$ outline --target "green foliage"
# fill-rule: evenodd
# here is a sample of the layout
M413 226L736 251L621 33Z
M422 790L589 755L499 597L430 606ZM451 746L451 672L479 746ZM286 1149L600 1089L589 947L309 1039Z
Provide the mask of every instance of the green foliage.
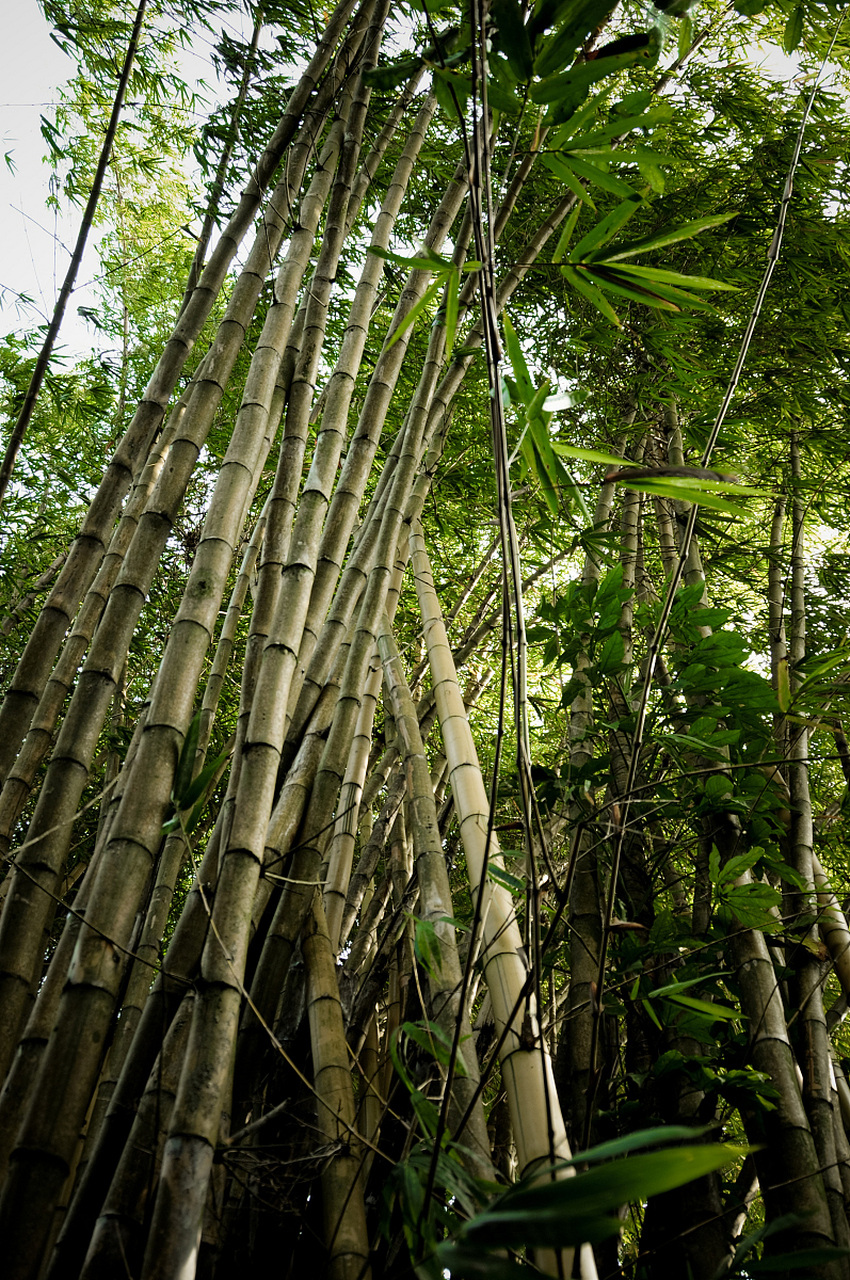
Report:
M678 1146L666 1150L626 1155L625 1159L608 1159L622 1152L673 1141L684 1134L674 1128L633 1134L628 1141L600 1145L582 1154L582 1163L604 1162L597 1168L547 1180L538 1175L509 1189L466 1224L455 1241L439 1245L431 1267L419 1267L422 1276L438 1276L442 1267L464 1280L485 1275L522 1276L528 1272L516 1264L506 1263L497 1251L504 1249L576 1247L584 1242L598 1242L620 1230L622 1221L614 1214L624 1204L669 1190L726 1165L746 1151L729 1146Z

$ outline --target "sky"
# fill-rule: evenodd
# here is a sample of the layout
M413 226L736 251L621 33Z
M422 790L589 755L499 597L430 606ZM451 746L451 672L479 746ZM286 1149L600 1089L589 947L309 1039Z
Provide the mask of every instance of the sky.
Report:
M47 206L51 171L41 158L46 149L40 131L40 115L49 113L57 86L69 78L74 69L71 61L50 38L49 27L34 0L20 0L4 13L4 40L0 46L0 260L0 334L43 320L51 312L70 259L66 245L73 245L77 230L73 219L58 218ZM91 249L84 260L80 280L91 274L97 254ZM18 291L30 295L37 306L19 309L15 296ZM75 307L82 299L74 299L73 318L81 340L87 331L76 319ZM9 155L15 171L11 173L4 158Z
M82 212L64 205L58 213L47 206L52 172L42 159L46 147L40 133L40 114L49 114L56 99L56 87L73 75L73 64L51 39L49 27L35 0L17 0L4 11L4 40L0 49L0 236L0 336L43 323L50 314L66 271ZM97 334L78 316L77 307L97 305L87 283L97 272L97 232L92 232L60 336L60 343L71 357L97 346ZM211 73L206 49L185 51L187 79ZM768 71L784 79L796 69L776 49L767 54ZM33 300L31 304L20 303L17 294L25 293ZM8 154L15 172L4 162Z

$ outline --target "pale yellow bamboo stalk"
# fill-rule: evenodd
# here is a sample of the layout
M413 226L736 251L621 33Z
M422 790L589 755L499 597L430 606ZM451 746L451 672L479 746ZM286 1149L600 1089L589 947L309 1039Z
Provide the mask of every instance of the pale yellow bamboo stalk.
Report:
M133 488L94 581L88 591L57 663L43 691L22 747L4 782L0 799L0 854L8 850L15 825L23 810L39 768L50 747L58 715L69 693L81 662L89 645L151 492L164 464L178 422L188 401L190 387L169 417L168 424L148 457L138 481ZM10 887L13 876L4 881L4 892Z
M500 867L502 858L494 835L487 850L489 804L439 608L421 526L411 526L410 539L412 563L445 748L451 772L451 782L472 890L483 895L483 966L499 1035L506 1033L500 1056L502 1079L508 1095L520 1176L545 1168L550 1161L567 1159L571 1156L553 1078L551 1059L541 1037L532 996L527 1000L525 1017L515 1010L528 975L521 934L509 891L493 881L484 879L485 862ZM588 1280L597 1278L591 1249L581 1247L581 1276ZM564 1259L564 1272L569 1275L571 1260Z
M322 688L323 676L333 659L332 644L334 634L324 623L372 466L412 330L408 329L398 341L385 341L368 386L356 430L352 436L321 534L316 574L299 649L299 672L309 669L315 689ZM323 424L342 434L354 385L353 362L361 360L378 279L372 266L367 264L356 296L337 368L328 387L328 403L323 413ZM433 113L434 102L430 94L418 117L382 208L382 215L373 235L372 247L386 248L401 196ZM440 251L465 195L465 172L461 166L456 172L430 222L424 241L427 247ZM444 336L432 331L428 354L408 414L425 412L439 372ZM389 328L388 340L425 288L431 272L412 271L409 276ZM319 671L313 659L320 627L324 628L323 639L332 641L324 653ZM349 559L345 576L369 572L369 564L361 564L356 551ZM289 714L297 721L300 678L291 689ZM350 587L346 593L337 593L338 600L355 598ZM385 480L386 466L378 483L379 491ZM341 634L348 630L348 615ZM365 539L367 554L371 540ZM307 711L300 711L301 723Z
M433 929L440 951L428 969L427 980L430 998L430 1014L450 1042L454 1038L457 1020L461 1019L462 1031L459 1051L465 1072L454 1077L449 1121L452 1132L474 1098L479 1080L478 1061L471 1047L471 1031L466 1010L461 1005L462 976L452 919L454 912L447 870L438 828L433 787L414 705L388 620L385 615L378 640L388 698L401 743L408 781L408 800L413 855L420 896L419 917ZM482 1103L479 1096L460 1141L471 1153L470 1163L478 1176L491 1180L495 1179Z
M251 917L273 794L281 730L274 729L275 743L258 740L256 724L263 674L269 663L263 661L247 738L252 749L244 758L220 884L213 913L212 933L206 944L202 966L202 995L194 1018L188 1058L181 1080L171 1139L167 1143L143 1275L146 1280L168 1276L196 1252L224 1087L232 1067ZM371 13L362 70L374 65L380 43L382 20L374 21ZM292 542L296 570L292 580L298 584L304 545L299 542L297 523ZM368 97L359 79L353 97L359 109ZM179 1206L173 1192L188 1180L188 1187ZM319 255L324 270L333 257L333 244L327 256ZM324 300L317 294L315 315L319 321ZM284 624L298 627L297 604L294 619L287 617ZM219 1032L211 1039L210 1030L215 1024Z
M323 901L331 943L335 954L339 954L342 919L349 887L365 777L371 747L374 718L382 677L380 657L377 652L369 669L365 688L340 794L337 819L328 853L324 882ZM394 618L400 593L402 575L407 561L408 553L406 541L399 554L387 596L387 614L390 619Z

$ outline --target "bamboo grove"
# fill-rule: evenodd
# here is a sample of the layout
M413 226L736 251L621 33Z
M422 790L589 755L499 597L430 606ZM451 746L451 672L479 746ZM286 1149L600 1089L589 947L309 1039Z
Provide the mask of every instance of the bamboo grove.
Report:
M546 1275L596 1277L850 1276L850 1092L843 1071L850 975L847 905L848 461L847 26L833 4L614 5L598 0L412 5L343 0L334 8L250 5L253 34L240 43L228 5L139 6L134 24L105 4L45 6L81 71L48 138L55 161L71 156L67 190L105 230L102 329L118 351L66 366L35 355L43 332L6 337L0 350L8 483L3 499L0 749L0 1218L7 1280L229 1278L252 1266L337 1278ZM178 30L215 43L231 92L201 130L178 123L192 97L169 63ZM757 68L759 40L796 55L798 74L782 81ZM187 193L175 162L193 146L202 189Z

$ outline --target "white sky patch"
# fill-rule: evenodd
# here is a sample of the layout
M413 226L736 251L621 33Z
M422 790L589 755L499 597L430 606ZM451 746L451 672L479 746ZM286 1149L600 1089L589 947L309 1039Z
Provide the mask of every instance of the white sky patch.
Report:
M0 187L0 287L0 330L3 334L43 322L51 313L69 262L69 252L64 246L73 245L81 215L59 216L46 204L50 194L51 170L42 160L46 147L40 131L40 115L50 116L57 100L57 88L74 74L74 64L50 38L50 27L33 0L10 7L4 18L4 39L0 56L0 140L2 144ZM75 326L74 342L89 345L85 328L72 305L66 324ZM82 264L83 273L96 261L96 252L90 247ZM16 295L23 292L34 300L32 308L18 303ZM15 172L11 172L4 158L9 154ZM91 298L74 300L89 305Z

